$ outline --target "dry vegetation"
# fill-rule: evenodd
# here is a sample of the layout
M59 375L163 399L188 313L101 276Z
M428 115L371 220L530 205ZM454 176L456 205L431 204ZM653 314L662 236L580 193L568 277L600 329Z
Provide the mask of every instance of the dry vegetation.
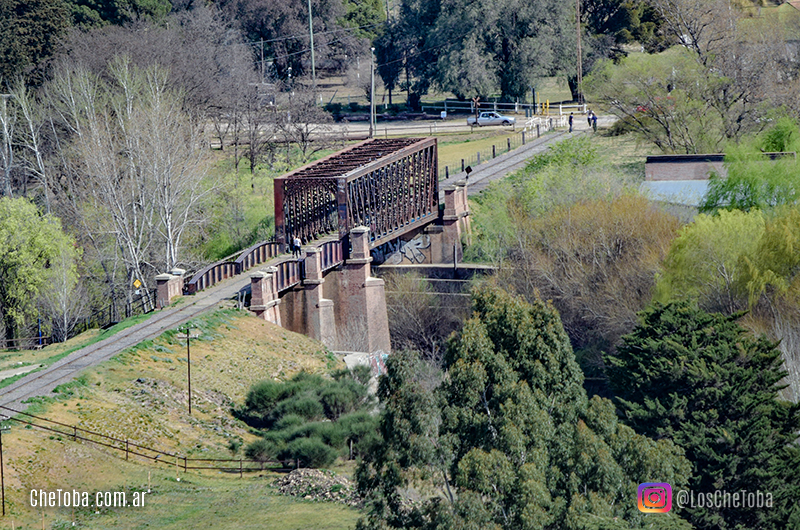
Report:
M170 331L154 341L148 341L83 374L78 380L62 387L58 396L37 402L29 410L34 414L158 449L198 458L239 458L240 452L232 453L229 446L256 439L247 426L230 416L231 405L241 403L251 384L266 378L287 379L301 370L323 374L336 363L318 342L230 309L193 321L201 330L200 338L192 341L193 416L187 415L186 344ZM152 472L153 490L148 507L101 512L81 510L75 516L81 526L96 528L139 528L159 522L159 528L197 528L213 520L215 528L306 528L313 523L315 528L346 528L354 523L358 512L338 506L307 507L310 503L277 496L272 486L275 473L261 472L238 479L238 474L191 471L175 482L175 468L132 457L127 463L123 453L16 425L4 438L5 476L8 507L17 528L29 528L42 517L29 507L28 497L30 489L76 489L84 491L126 490L147 487L148 471ZM71 510L45 509L45 521L52 529L73 517ZM274 509L287 516L276 521Z

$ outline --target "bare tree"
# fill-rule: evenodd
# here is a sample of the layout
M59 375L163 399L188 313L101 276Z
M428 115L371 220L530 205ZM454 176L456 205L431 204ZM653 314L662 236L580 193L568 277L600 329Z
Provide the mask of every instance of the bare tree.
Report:
M197 212L198 203L208 191L199 187L206 173L198 133L191 121L181 110L181 95L167 88L167 73L156 66L143 71L133 66L129 60L122 58L114 61L110 67L113 83L106 83L84 69L67 70L57 77L49 88L52 103L70 134L69 141L61 146L69 152L64 158L73 173L73 191L80 196L76 210L82 218L82 226L91 233L92 240L103 239L105 234L113 235L113 245L107 246L105 252L118 253L127 271L126 283L129 303L132 282L137 278L146 286L153 273L171 269L177 263L182 239L189 227L200 222ZM163 245L164 251L159 258L155 244Z
M316 105L313 94L309 91L293 91L291 96L285 104L277 121L279 129L286 141L296 144L300 149L302 161L306 161L316 152L335 146L336 140L331 133L333 120L330 114Z
M0 149L0 162L2 162L2 175L3 181L0 187L0 193L4 196L12 196L12 189L11 185L12 179L11 173L14 166L14 157L13 142L15 130L16 118L16 114L10 106L8 100L11 96L8 94L0 94L0 127L2 134Z
M17 136L16 145L21 147L20 156L23 169L38 182L43 192L46 212L51 213L51 195L48 171L46 161L48 156L45 150L48 120L48 112L45 104L19 80L12 91L13 100L23 120L21 129Z

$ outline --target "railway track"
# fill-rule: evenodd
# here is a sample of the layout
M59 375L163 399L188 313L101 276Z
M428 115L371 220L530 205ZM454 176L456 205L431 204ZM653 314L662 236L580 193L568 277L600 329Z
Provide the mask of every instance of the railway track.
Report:
M51 365L25 377L0 390L0 405L22 411L28 407L22 402L32 397L48 395L56 387L75 378L81 370L107 360L124 350L146 340L154 338L168 330L174 329L216 305L221 301L233 297L242 288L249 284L249 277L245 273L224 281L191 297L186 297L186 302L179 306L162 310L153 314L148 320L121 331L106 339L80 349Z

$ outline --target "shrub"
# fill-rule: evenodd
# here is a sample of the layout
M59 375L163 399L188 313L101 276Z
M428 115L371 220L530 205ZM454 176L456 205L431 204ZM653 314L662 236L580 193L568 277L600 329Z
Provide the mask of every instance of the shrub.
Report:
M279 446L271 441L264 439L260 439L248 445L245 450L245 456L249 459L263 462L275 459L279 450Z
M330 447L320 440L315 438L300 438L289 443L287 447L279 453L278 457L282 460L292 459L297 461L298 467L324 467L330 465L337 458L337 451Z

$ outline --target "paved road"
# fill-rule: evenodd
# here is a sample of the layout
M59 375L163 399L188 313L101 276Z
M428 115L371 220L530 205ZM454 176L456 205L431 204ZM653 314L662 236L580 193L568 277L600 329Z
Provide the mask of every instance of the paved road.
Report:
M565 131L556 131L529 142L507 154L495 158L474 168L468 179L465 172L458 173L445 180L439 182L440 200L443 200L444 195L443 188L459 181L466 181L468 185L468 195L474 195L484 190L492 183L524 167L531 158L546 151L552 145L563 140L587 133L587 128L577 129L572 133Z
M124 330L104 340L76 351L45 369L33 373L0 390L0 405L23 412L27 407L22 401L35 396L49 395L55 387L71 380L82 370L107 360L120 352L145 340L154 338L170 329L175 329L205 311L218 305L220 301L234 297L240 290L249 286L249 270L190 297L177 307L165 309L152 314L148 320ZM574 133L559 131L541 137L509 153L476 167L469 180L469 195L478 193L490 183L520 168L532 157L544 151L557 142L586 132L587 127L581 127L582 120L576 119L577 127ZM459 173L440 183L440 189L466 177L465 173ZM268 261L258 267L263 268L270 265Z

